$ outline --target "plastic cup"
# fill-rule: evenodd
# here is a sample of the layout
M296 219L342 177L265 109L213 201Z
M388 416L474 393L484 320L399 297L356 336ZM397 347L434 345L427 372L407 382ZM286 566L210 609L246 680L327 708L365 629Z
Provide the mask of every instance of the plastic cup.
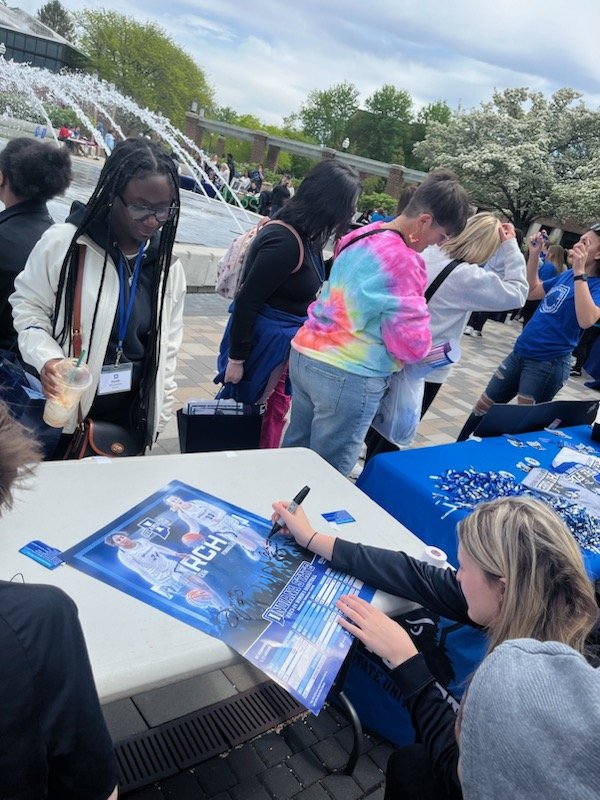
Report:
M60 394L51 398L47 398L44 410L43 419L46 424L52 427L62 428L67 423L80 400L82 395L91 385L92 377L86 364L78 366L75 359L70 358L62 360L57 366L61 387Z

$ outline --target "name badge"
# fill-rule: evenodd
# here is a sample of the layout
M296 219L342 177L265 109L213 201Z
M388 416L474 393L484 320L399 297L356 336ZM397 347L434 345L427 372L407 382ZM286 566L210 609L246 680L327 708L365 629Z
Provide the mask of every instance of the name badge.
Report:
M97 391L97 395L104 395L116 393L130 392L132 385L133 364L129 363L115 365L106 365L102 367L100 378Z

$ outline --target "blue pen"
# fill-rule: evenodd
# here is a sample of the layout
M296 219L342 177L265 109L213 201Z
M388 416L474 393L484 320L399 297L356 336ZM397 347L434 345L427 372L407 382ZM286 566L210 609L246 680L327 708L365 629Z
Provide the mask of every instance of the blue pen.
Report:
M304 486L297 495L296 495L288 506L287 511L292 514L293 514L309 493L311 487ZM285 526L285 522L281 516L280 516L273 525L267 537L268 540Z

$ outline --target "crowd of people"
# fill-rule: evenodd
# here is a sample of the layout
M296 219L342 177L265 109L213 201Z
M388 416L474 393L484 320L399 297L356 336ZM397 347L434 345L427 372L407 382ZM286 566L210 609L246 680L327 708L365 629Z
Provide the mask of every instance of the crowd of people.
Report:
M467 194L452 172L436 170L402 199L396 216L350 228L361 188L358 172L340 161L324 160L311 169L294 194L287 175L271 192L270 213L245 255L240 284L220 348L218 369L224 395L264 411L260 446L310 446L345 476L351 472L366 439L370 456L399 444L371 425L392 388L416 366L411 413L419 419L434 401L451 368L426 369L430 355L458 340L473 309L502 312L537 303L513 350L497 370L463 428L461 439L472 433L493 402L537 403L553 398L569 376L572 352L583 334L600 323L600 224L591 226L569 252L569 262L538 233L529 239L526 262L513 226L489 213L471 214ZM406 631L372 606L350 595L339 599L340 624L386 662L411 714L420 743L395 753L388 766L386 797L440 798L549 797L559 781L566 797L600 797L600 767L592 756L600 742L600 673L583 657L597 633L598 608L577 544L561 520L545 504L520 497L480 504L458 527L460 570L441 570L399 553L354 544L316 531L301 509L290 515L285 501L273 505L298 545L377 588L420 603L446 617L488 632L488 654L471 680L457 717ZM67 356L86 360L92 379L66 424L54 458L72 457L72 440L85 418L118 426L132 438L140 455L153 445L170 416L174 398L176 357L182 340L185 279L181 262L172 256L180 207L178 164L157 144L141 136L116 143L86 204L74 203L66 223L54 224L45 202L66 190L71 179L70 153L30 139L13 139L0 154L0 276L0 332L3 347L14 350L50 399L61 392L59 366ZM116 772L110 742L101 713L74 604L58 590L0 582L1 692L5 700L1 732L6 743L0 775L0 796L115 797ZM10 508L12 484L40 459L36 443L0 403L0 503ZM235 176L234 159L213 160L204 172L225 188ZM265 177L259 164L246 178L259 194ZM511 724L527 708L526 730ZM489 748L501 740L490 768ZM335 242L331 260L324 252L329 241ZM66 687L53 695L44 686ZM392 413L407 411L400 402Z

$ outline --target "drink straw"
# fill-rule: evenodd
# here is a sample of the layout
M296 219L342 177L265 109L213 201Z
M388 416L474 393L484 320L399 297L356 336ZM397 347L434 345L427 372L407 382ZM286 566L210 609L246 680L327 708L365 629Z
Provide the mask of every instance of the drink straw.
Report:
M80 367L84 359L86 354L86 350L82 349L78 359L76 363L75 367L78 368Z

